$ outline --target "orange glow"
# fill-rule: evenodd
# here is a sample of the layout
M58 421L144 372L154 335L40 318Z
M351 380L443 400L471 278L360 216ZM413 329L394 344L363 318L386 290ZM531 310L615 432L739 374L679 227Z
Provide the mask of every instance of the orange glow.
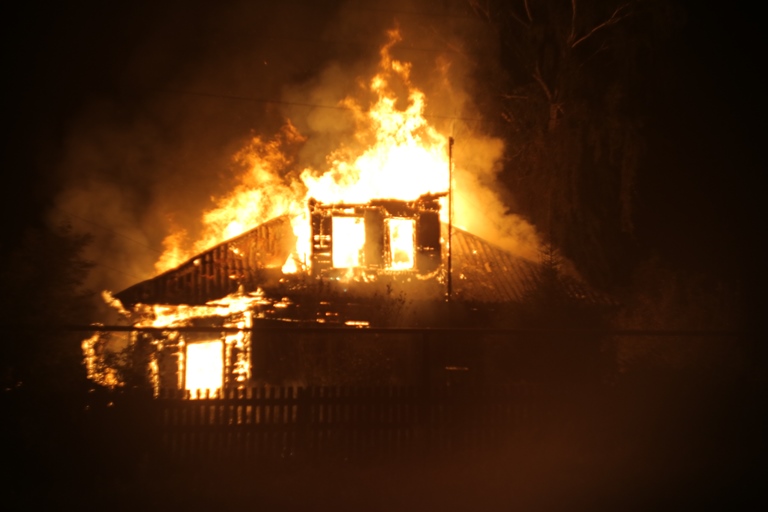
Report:
M427 96L411 82L411 64L394 59L390 51L402 38L394 29L380 51L377 72L371 77L357 77L356 88L336 105L337 109L316 109L307 115L321 117L330 125L342 124L347 128L334 140L311 140L287 117L281 129L271 137L255 136L232 159L241 170L229 194L213 199L214 206L202 214L200 235L193 241L181 227L164 238L165 251L154 266L159 273L179 266L200 253L279 216L288 215L297 242L281 266L283 275L309 273L313 260L313 241L325 251L330 247L330 263L325 252L323 264L347 271L334 272L335 280L374 279L358 268L365 265L407 274L417 268L416 222L395 211L366 231L365 215L354 207L376 200L414 201L431 194L440 206L440 221L448 222L448 189L452 189L452 223L526 258L539 258L536 231L522 219L507 215L506 208L493 190L503 153L502 141L475 132L461 120L462 100L446 99L455 103L450 125L444 121L441 130L427 121ZM171 328L192 325L191 319L211 320L211 325L241 328L241 332L202 342L188 340L176 331L173 347L179 347L177 376L187 390L218 390L233 377L238 384L250 379L250 325L260 306L287 311L289 301L269 301L261 291L251 294L238 293L201 305L138 305L130 314L133 326ZM333 205L329 228L314 241L309 204ZM448 248L449 240L441 240L436 206L431 212L436 235L433 244ZM82 344L87 359L95 361L98 346L96 337ZM463 144L457 146L449 166L449 137L461 130ZM349 320L346 325L366 328L368 321ZM158 353L163 342L154 340ZM439 275L430 266L429 276ZM88 372L98 370L93 362ZM333 317L316 321L334 321ZM376 259L366 263L366 256Z
M414 268L414 231L415 221L411 219L393 218L386 221L390 244L389 267L396 270L404 270Z
M296 263L296 258L295 253L291 253L284 264L281 269L284 274L294 274L298 272L298 267Z
M448 137L435 129L425 120L426 96L410 82L411 64L395 60L390 54L391 48L401 40L399 31L389 31L389 42L381 49L378 73L367 81L367 89L375 98L371 104L364 104L350 96L341 101L355 125L355 141L351 144L340 141L339 147L327 151L325 169L298 168L295 156L306 140L289 120L273 139L254 138L250 144L235 156L235 161L248 169L228 196L218 199L217 206L203 214L204 232L200 239L185 248L183 232L174 233L166 238L166 252L156 265L159 272L179 265L194 255L277 216L287 214L292 215L292 225L298 240L293 262L286 261L286 272L293 272L293 266L305 271L309 253L309 229L306 204L311 197L325 203L363 203L377 198L413 200L424 194L445 192L448 188ZM339 230L350 233L351 238L334 236L334 244L343 243L334 253L334 266L348 268L359 264L362 228L346 220L337 222ZM414 265L411 257L393 264L393 268L408 268ZM398 98L397 90L407 90L405 98ZM393 258L401 258L399 251Z
M220 391L223 385L223 342L219 340L191 343L186 346L185 372L185 389L189 390L193 397L199 390L202 395L207 392L212 395Z
M342 217L334 216L332 219L333 241L332 258L332 265L336 268L351 268L358 267L362 265L365 241L365 225L362 217Z

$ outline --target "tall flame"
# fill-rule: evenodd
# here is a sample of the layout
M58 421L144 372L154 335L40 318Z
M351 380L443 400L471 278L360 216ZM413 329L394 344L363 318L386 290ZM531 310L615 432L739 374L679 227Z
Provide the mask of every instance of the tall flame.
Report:
M165 239L166 251L155 267L161 272L177 266L194 255L277 216L289 214L298 242L290 261L286 261L286 271L293 271L296 264L308 261L310 228L306 209L307 199L313 198L325 203L364 203L376 198L413 200L424 194L446 192L449 188L448 136L429 124L425 117L426 95L411 82L411 64L392 58L391 49L402 39L399 30L390 30L388 42L381 49L377 73L364 84L364 91L373 99L368 106L349 95L338 105L348 112L355 129L353 140L337 141L337 147L326 154L324 168L305 167L299 171L297 156L308 141L290 121L270 140L256 137L235 156L235 161L247 167L231 194L218 199L216 207L203 214L203 235L193 244L183 245L184 233L174 233ZM503 149L500 141L486 138L473 145L473 151L483 153L466 158L467 169L456 169L465 185L455 194L454 219L460 225L475 224L481 236L491 235L521 255L535 254L536 237L532 227L515 218L505 234L497 221L488 222L484 217L502 218L506 212L498 197L476 176L474 167L493 168ZM443 222L447 221L447 208L442 207Z
M359 141L369 144L360 155L350 155L342 148L328 155L330 171L318 176L307 168L300 177L309 190L309 195L323 202L341 202L362 203L377 198L415 199L423 194L448 190L448 161L446 153L448 138L429 125L424 117L426 102L425 94L413 86L410 79L411 64L393 59L390 54L391 47L402 39L397 31L390 31L390 42L381 49L380 72L370 80L369 88L378 99L368 111L348 97L343 103L353 112L356 123L356 136ZM398 100L392 83L397 82L408 90L406 106L403 110L398 109Z

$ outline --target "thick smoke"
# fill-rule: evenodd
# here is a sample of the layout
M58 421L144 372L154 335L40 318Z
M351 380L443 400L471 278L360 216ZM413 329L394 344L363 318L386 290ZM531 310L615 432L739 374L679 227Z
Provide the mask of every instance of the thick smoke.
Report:
M483 35L483 26L467 12L465 2L285 2L225 2L212 6L160 8L151 21L126 40L131 49L122 61L110 63L121 79L112 92L94 99L71 124L64 157L58 170L63 185L52 215L94 235L90 257L97 265L90 284L93 289L119 290L155 274L155 265L163 250L163 240L171 233L184 231L191 243L202 232L201 217L238 184L239 167L232 158L255 137L271 138L289 120L306 140L296 157L295 175L307 168L323 171L327 155L344 144L354 145L354 123L349 111L339 107L344 97L365 95L363 84L374 74L387 31L398 26L404 40L393 48L394 57L412 63L412 81L427 97L426 119L442 133L455 137L454 157L455 183L465 200L456 200L456 224L518 254L535 258L537 238L531 225L508 213L495 180L505 150L500 141L484 135L466 87L474 66L472 52Z

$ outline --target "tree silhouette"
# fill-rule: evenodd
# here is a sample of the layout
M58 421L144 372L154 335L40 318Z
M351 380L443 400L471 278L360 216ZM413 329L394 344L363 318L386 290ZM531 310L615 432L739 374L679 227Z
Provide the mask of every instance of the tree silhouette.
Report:
M91 266L80 254L89 241L89 236L75 234L67 225L53 229L29 229L20 244L2 258L0 265L0 279L3 284L2 306L0 310L0 323L7 333L1 343L3 384L6 389L33 386L61 390L82 381L84 376L80 344L84 334L67 330L64 326L89 323L91 312L91 294L81 288Z
M643 148L644 97L650 63L659 41L676 23L670 2L644 1L615 1L609 2L549 0L540 2L489 0L471 0L475 12L497 32L499 64L482 66L482 87L491 87L493 94L481 96L487 98L484 108L499 121L497 126L508 145L508 162L502 178L515 196L520 210L529 216L541 230L549 233L552 241L594 283L606 285L627 271L622 266L632 242L636 177Z

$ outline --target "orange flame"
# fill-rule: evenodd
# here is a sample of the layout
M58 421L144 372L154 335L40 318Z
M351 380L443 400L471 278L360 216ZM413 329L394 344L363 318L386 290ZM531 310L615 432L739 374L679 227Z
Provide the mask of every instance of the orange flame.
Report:
M298 158L308 141L290 121L270 140L256 137L234 157L236 162L247 167L233 191L218 200L218 205L203 214L204 233L193 245L184 248L183 233L174 233L166 239L166 252L156 265L158 272L177 266L196 254L280 215L291 215L297 246L285 268L288 273L306 267L310 250L310 229L306 206L309 197L325 203L364 203L374 199L413 200L424 194L449 191L449 178L454 180L453 208L454 224L492 241L520 256L537 259L539 243L535 229L523 219L510 215L494 190L495 177L503 151L501 140L467 132L464 139L465 152L460 155L461 163L450 178L448 151L449 136L432 126L425 117L426 95L411 82L411 64L393 58L391 50L401 39L399 30L390 30L388 42L381 48L378 72L364 84L365 92L375 98L367 105L349 95L339 103L348 113L355 128L353 140L337 141L337 147L327 152L323 169L300 165ZM447 222L447 199L443 198L441 212L443 222Z
M173 233L165 239L166 251L156 265L157 271L165 271L180 264L193 255L239 234L279 215L288 214L294 217L293 226L299 242L291 262L287 262L286 271L297 262L307 261L309 249L309 228L305 202L311 197L323 202L363 203L378 198L412 200L426 193L444 192L448 189L447 137L428 124L424 117L426 95L412 85L410 78L411 65L391 58L390 50L401 38L398 30L389 31L389 42L381 49L380 70L369 82L368 88L376 99L368 109L349 96L341 102L354 118L356 146L363 148L354 151L349 145L341 146L326 156L327 168L324 173L312 168L302 169L297 180L292 170L296 162L292 157L306 140L289 120L273 140L264 140L257 137L235 157L236 162L249 166L230 195L219 199L218 206L203 215L204 230L202 236L187 250L182 249L183 233ZM400 109L395 89L404 87L408 92L404 108Z

